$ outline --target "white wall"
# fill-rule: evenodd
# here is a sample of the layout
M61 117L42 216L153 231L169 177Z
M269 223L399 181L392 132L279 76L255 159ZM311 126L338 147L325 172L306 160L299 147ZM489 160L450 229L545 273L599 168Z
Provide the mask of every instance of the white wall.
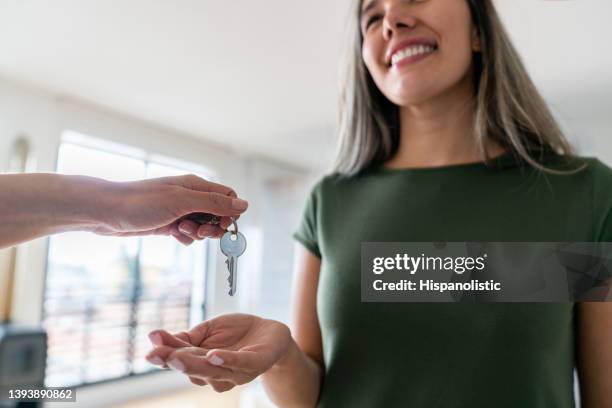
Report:
M597 157L612 167L612 117L610 113L610 105L612 101L612 87L608 92L605 83L598 87L594 84L587 87L582 87L576 82L568 82L562 86L558 85L554 88L546 88L541 91L561 125L566 135L580 155Z

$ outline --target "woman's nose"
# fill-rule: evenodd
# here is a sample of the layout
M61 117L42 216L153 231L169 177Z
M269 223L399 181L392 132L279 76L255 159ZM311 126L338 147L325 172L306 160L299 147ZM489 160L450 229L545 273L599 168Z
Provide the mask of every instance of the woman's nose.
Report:
M386 41L390 41L399 31L412 29L416 24L416 18L405 11L403 11L397 7L392 6L387 8L383 21L383 36Z

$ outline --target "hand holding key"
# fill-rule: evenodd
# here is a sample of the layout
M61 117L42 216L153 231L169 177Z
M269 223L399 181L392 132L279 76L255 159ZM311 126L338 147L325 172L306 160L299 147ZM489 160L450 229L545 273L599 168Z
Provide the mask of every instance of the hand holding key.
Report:
M231 217L236 218L247 209L248 203L238 198L233 190L226 186L205 180L193 175L185 175L122 183L104 183L110 186L107 196L111 198L109 207L99 215L107 221L95 225L92 231L104 235L125 236L158 234L171 235L182 243L187 245L196 240L200 240L206 237L220 237L231 222ZM214 213L219 225L207 225L211 222L201 223L202 215L213 217Z
M220 238L225 233L227 229L232 223L234 219L232 217L226 216L221 217L210 213L204 213L199 212L186 215L177 221L178 227L179 230L194 239L201 239L205 237L214 238Z

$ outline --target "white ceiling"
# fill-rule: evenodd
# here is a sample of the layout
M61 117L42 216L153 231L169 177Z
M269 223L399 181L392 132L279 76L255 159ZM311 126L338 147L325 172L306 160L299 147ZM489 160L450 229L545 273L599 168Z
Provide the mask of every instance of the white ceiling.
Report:
M264 1L160 0L0 0L0 76L34 84L58 94L74 97L242 150L305 166L320 164L322 144L329 151L336 117L337 63L342 41L348 0L268 0ZM610 52L612 4L609 0L497 0L498 5L512 35L534 78L552 103L577 115L592 115L612 104L612 56ZM584 104L562 105L575 92L602 98L595 108L585 109Z

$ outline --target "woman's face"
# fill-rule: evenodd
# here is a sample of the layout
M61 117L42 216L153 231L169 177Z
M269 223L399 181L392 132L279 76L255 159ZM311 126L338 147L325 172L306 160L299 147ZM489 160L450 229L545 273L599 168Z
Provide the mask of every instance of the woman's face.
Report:
M422 103L447 91L470 77L471 73L473 52L479 49L478 38L472 22L469 7L466 0L362 0L360 25L363 36L362 56L366 66L379 89L387 98L399 106L416 105Z

